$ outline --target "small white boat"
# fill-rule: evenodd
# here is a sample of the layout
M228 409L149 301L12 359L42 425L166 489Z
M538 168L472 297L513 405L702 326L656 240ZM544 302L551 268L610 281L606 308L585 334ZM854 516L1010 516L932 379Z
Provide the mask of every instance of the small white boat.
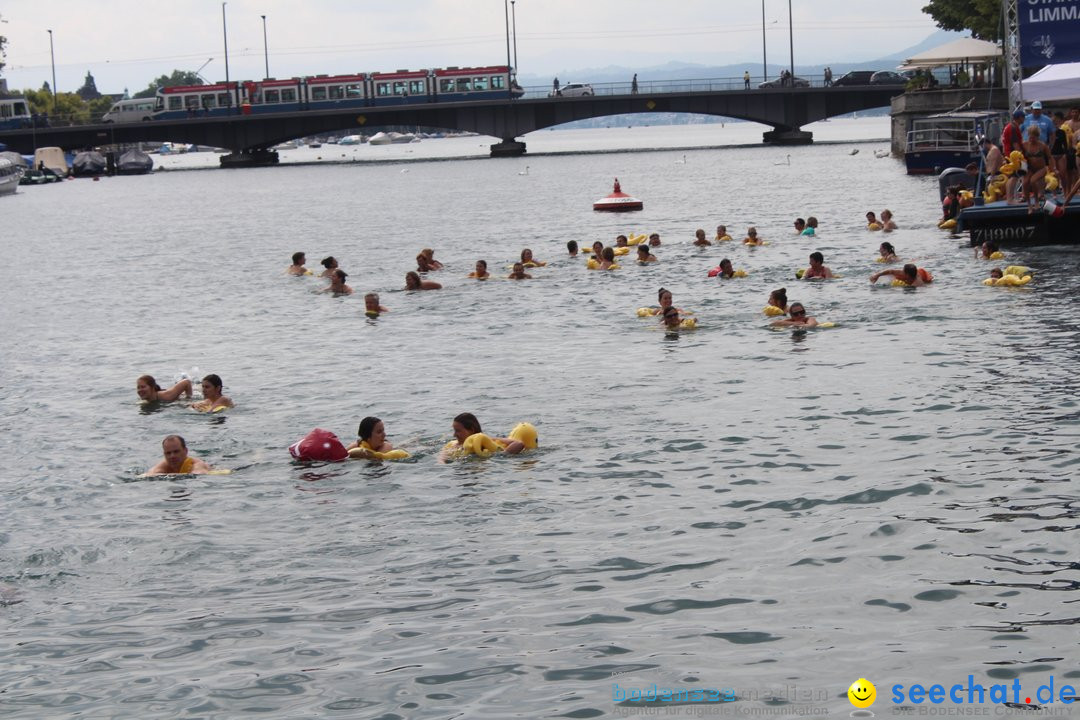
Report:
M347 135L338 140L338 145L356 145L364 143L364 135Z
M394 141L393 140L392 135L384 132L378 132L368 140L368 145L387 145Z
M413 133L390 133L392 143L397 144L405 144L420 140Z
M22 167L5 158L0 158L0 196L15 193L19 185L23 172Z
M32 168L39 169L45 168L62 177L66 177L69 173L69 167L63 150L58 147L45 147L36 149Z

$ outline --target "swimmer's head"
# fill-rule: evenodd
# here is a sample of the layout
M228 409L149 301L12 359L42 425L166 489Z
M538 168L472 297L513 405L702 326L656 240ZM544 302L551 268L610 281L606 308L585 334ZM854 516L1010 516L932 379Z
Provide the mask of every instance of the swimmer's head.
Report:
M162 444L163 456L170 467L179 468L188 455L185 439L178 435L168 435L163 439Z
M654 246L659 246L661 243L660 235L657 233L652 233L649 237L649 245Z
M705 235L705 231L702 229L697 229L695 232L695 238L699 241L703 241L706 239Z
M434 252L432 248L423 248L420 253L430 260L434 260L433 256Z
M604 248L603 243L599 241L595 241L592 245L593 255L599 259L602 253Z
M769 298L770 305L771 304L781 308L787 308L787 301L786 288L781 288L771 291Z
M893 215L890 209L886 209L881 212L881 217L883 221L887 221L891 219Z
M223 384L221 378L216 374L208 374L201 379L201 387L204 397L211 395L220 396L222 391Z
M432 269L430 257L423 252L422 252L416 256L416 259L419 271L423 272Z
M533 254L531 249L527 248L521 251L521 263L530 262L533 260Z
M673 297L672 292L664 288L660 288L658 292L658 301L661 307L665 308L672 305Z
M679 325L680 321L678 310L673 306L669 306L664 309L662 316L664 324L669 327L676 327Z
M626 235L619 234L616 239L616 246L620 247L624 247L628 245L628 239Z
M814 216L809 216L807 219L807 223L808 227L816 228L818 225L818 219Z
M876 214L872 211L868 211L865 216L868 222L871 223L876 222Z
M725 258L720 261L719 266L724 274L731 275L734 271L732 264L729 258Z
M806 226L806 221L802 218L796 218L794 222L794 226L797 231L802 231Z
M904 274L911 280L913 280L917 277L918 271L918 267L914 264L910 263L904 265L903 270Z
M824 260L823 254L817 250L809 255L809 260L812 266L818 266L823 264Z
M149 400L156 397L156 393L162 389L151 375L143 375L138 378L136 387L138 396L143 400Z
M477 260L475 267L475 273L480 276L487 274L487 264L485 260Z
M292 255L292 261L294 265L304 265L306 260L306 256L304 252L297 252Z
M470 436L476 433L482 432L481 426L477 418L471 413L462 413L455 417L452 423L453 434L456 440L461 443Z
M718 237L722 237L727 234L726 225L718 225L716 231Z
M512 274L515 276L523 276L525 273L525 269L523 263L519 262L514 264L512 270Z
M380 300L378 293L367 293L364 298L365 304L365 312L373 312L378 314L379 310Z
M363 441L369 440L373 434L379 431L385 441L385 433L382 421L376 417L369 416L362 419L358 427L358 438ZM378 445L372 444L373 448L383 444L381 440Z
M993 278L998 279L1003 277L1003 271L999 268L995 268L990 271L990 277Z
M337 268L338 264L336 260L333 256L328 256L321 261L321 264L327 269L333 269Z
M794 302L789 307L789 315L793 318L803 318L807 315L805 308L802 303Z
M614 248L610 247L605 247L602 253L603 260L610 262L614 262L615 257Z
M348 275L346 272L340 269L336 269L333 274L333 278L335 283L343 285Z
M757 230L756 227L752 226L748 228L747 235L752 238L756 238L757 234Z
M573 256L577 255L579 249L578 244L575 240L571 240L567 242L567 248L569 255Z
M405 279L406 289L411 290L419 289L421 282L418 272L412 271L406 273Z
M643 244L639 244L637 247L637 251L639 258L643 260L648 258L650 253L647 245Z
M891 243L887 242L882 242L879 248L879 253L883 256L895 255L895 248Z

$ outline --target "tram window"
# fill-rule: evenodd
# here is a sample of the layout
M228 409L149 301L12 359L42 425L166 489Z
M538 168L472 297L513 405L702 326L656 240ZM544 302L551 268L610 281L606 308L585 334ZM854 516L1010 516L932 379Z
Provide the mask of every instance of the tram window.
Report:
M295 88L286 88L281 90L281 103L291 103L296 102L297 98L297 92Z
M491 76L491 85L492 89L505 89L505 80L504 76L500 75L498 76Z
M266 104L275 104L280 102L280 90L264 90L264 100Z
M339 100L344 99L345 95L344 87L339 85L328 86L329 99L334 100Z
M395 81L393 85L393 95L406 95L406 84L401 81Z
M471 91L471 82L469 78L457 78L457 92L467 92Z
M186 109L191 110L197 110L199 107L199 99L198 95L189 95L184 97L184 101Z
M213 108L216 106L214 94L202 94L200 100L200 107L210 109L208 108Z
M219 93L217 96L217 102L219 107L228 107L232 105L230 93Z
M390 83L383 82L376 85L376 94L380 97L388 97L391 93Z
M440 93L450 93L454 92L454 80L451 78L444 78L440 80Z
M325 101L327 98L327 91L326 86L315 86L311 88L311 101Z
M478 91L485 91L489 89L488 77L477 77L473 79L473 90Z
M173 111L182 110L183 108L183 98L179 96L168 96L168 109Z
M363 89L361 84L349 84L344 86L345 96L349 99L358 99L363 97Z
M426 94L425 84L423 80L414 80L409 82L409 93L413 95L422 95Z
M0 117L9 118L13 116L13 110L11 106L5 104L0 106Z

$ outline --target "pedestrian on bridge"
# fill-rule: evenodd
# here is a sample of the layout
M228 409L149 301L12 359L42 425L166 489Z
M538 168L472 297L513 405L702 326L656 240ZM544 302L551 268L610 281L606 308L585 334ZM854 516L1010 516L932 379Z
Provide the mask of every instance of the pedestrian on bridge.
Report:
M633 76L631 87L631 94L638 94L638 89L637 72Z
M748 71L744 71L744 77L743 75L744 85L744 89L749 90L750 88L750 75Z
M556 76L553 81L553 94L558 96L560 87L559 81Z

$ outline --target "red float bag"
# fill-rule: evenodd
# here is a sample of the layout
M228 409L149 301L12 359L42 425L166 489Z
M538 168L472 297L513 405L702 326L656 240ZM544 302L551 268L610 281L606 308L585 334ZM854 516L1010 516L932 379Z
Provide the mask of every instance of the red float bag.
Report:
M346 449L334 433L316 427L303 438L292 445L288 448L291 455L298 460L339 462L349 456Z

